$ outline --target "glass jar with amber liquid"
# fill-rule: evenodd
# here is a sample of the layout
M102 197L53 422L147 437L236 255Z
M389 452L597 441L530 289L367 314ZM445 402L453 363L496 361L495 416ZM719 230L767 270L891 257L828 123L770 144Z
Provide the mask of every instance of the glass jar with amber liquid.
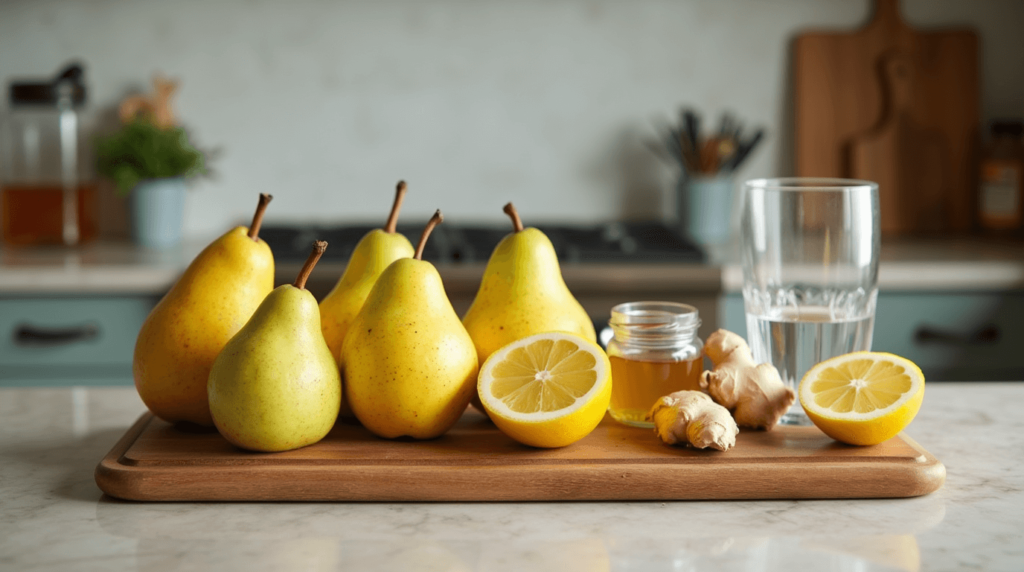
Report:
M12 81L9 86L9 109L0 122L0 226L4 243L13 245L59 244L73 245L93 239L97 232L97 188L90 182L87 150L80 144L79 115L86 101L83 68L73 63L64 69L54 78Z
M612 391L609 412L614 419L630 426L650 428L654 424L644 419L659 397L681 390L699 390L699 378L703 368L703 342L696 336L700 322L697 309L690 305L668 302L634 302L614 306L609 324L614 334L607 347L612 369Z

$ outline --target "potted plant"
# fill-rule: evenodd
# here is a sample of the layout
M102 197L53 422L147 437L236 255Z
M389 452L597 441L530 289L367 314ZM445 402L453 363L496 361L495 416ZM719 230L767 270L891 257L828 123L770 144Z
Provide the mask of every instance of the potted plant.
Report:
M166 248L178 244L181 238L184 207L185 184L187 179L206 173L205 157L190 141L184 128L175 124L169 105L169 98L176 84L156 79L156 93L152 96L136 96L126 99L120 106L121 126L115 133L98 139L96 143L97 173L112 179L122 197L130 195L131 228L134 241L143 246L153 248Z

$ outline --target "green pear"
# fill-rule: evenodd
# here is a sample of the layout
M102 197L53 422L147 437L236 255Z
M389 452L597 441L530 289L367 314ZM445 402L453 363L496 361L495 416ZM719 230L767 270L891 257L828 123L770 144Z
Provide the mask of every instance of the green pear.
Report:
M188 422L209 426L213 425L207 398L207 382L213 362L229 340L238 332L274 286L274 261L270 247L257 236L265 211L272 197L262 193L250 228L236 227L209 245L192 261L184 273L147 317L137 338L133 360L133 376L137 390L144 403L155 415L169 422Z
M322 335L319 311L315 298L304 286L310 273L327 246L326 242L318 241L293 285L282 285L269 294L242 329L229 341L214 363L208 381L209 404L214 423L221 434L236 446L254 451L273 452L295 449L316 443L329 433L337 418L341 399L341 381L334 359Z
M562 277L556 253L550 240L538 229L524 227L512 203L508 203L503 210L512 220L514 232L503 239L494 250L487 264L478 293L464 317L463 322L475 345L480 363L484 362L493 352L514 341L539 333L557 331L573 333L592 341L597 341L592 320L567 287Z
M381 274L351 326L342 348L342 365L348 403L359 421L376 435L386 438L410 437L418 439L429 439L439 436L451 428L462 414L475 392L478 363L472 340L459 320L445 292L441 278L433 265L421 259L430 232L443 218L438 210L424 229L413 258L400 259L394 262Z
M395 260L412 257L415 251L407 238L396 232L397 219L407 189L405 181L399 181L391 213L383 229L376 229L366 234L355 247L344 273L333 289L320 303L320 310L322 331L333 356L340 362L342 345L351 323L360 310L381 273ZM341 411L342 416L351 417L351 411L343 399Z

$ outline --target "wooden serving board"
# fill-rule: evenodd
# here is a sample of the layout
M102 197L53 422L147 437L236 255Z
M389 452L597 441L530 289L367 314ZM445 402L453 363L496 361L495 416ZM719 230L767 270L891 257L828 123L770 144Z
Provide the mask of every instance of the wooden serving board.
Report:
M456 426L441 438L429 441L390 441L377 438L360 426L341 423L320 443L303 449L275 454L254 454L235 448L216 433L185 433L146 412L98 465L95 476L98 486L110 496L139 501L553 501L730 499L810 499L908 497L927 494L943 486L946 468L934 457L903 434L874 447L850 447L831 440L814 427L779 427L771 432L743 431L733 449L725 453L670 447L661 443L651 431L623 426L607 417L587 438L563 449L543 450L523 446L505 436L481 414L470 408Z

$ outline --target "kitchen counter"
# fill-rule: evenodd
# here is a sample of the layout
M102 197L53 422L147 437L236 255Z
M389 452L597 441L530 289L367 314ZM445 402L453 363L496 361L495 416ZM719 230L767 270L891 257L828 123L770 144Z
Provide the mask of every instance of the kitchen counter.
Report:
M77 249L51 248L0 248L0 295L47 294L121 294L160 295L169 288L192 259L209 241L186 241L181 246L164 251L154 251L119 242L97 242ZM882 247L879 283L881 290L953 290L992 291L1024 289L1024 243L973 238L921 239L887 242ZM711 249L708 262L684 264L563 264L562 269L566 282L574 292L629 293L680 290L704 292L738 292L742 285L742 273L734 247ZM483 264L456 265L439 265L439 270L451 295L473 294L478 286ZM319 264L311 279L311 287L319 296L332 286L344 269L344 263L326 262ZM278 264L277 283L292 282L301 264Z
M883 240L880 255L878 284L881 291L999 291L1024 289L1024 242L973 237L947 238ZM726 262L722 267L722 289L727 292L741 292L743 283L742 267L731 262L740 259L724 250L718 253L718 258Z
M914 499L830 501L416 504L197 503L137 504L103 497L92 479L95 465L144 409L132 388L0 389L0 569L23 570L195 569L240 570L697 570L1024 570L1024 419L1019 410L1024 400L1024 383L929 384L921 413L906 432L947 465L947 484L934 494Z
M54 247L0 247L0 295L37 294L122 294L161 295L169 289L192 260L205 246L208 241L188 241L174 248L165 250L151 250L125 242L104 242L100 241L76 248Z

